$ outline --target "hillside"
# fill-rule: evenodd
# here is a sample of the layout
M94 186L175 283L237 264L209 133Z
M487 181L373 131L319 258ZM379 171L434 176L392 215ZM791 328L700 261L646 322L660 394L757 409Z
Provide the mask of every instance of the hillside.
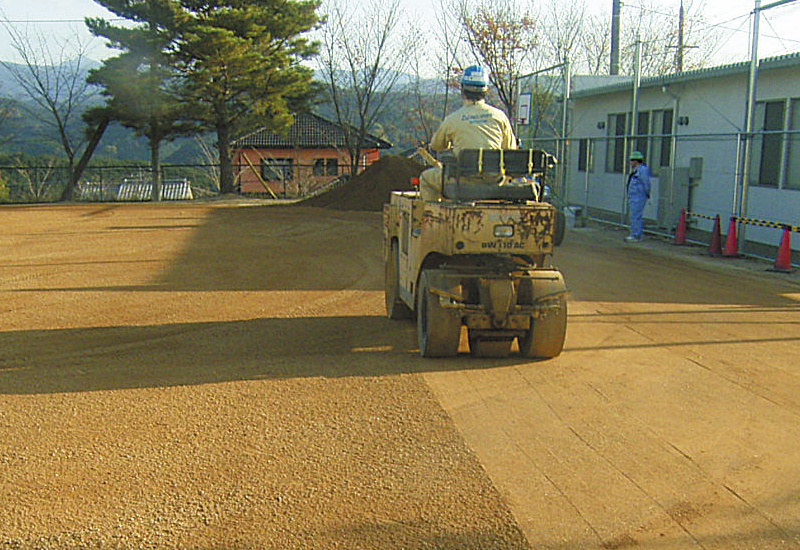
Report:
M29 97L13 77L12 70L19 65L0 62L0 154L14 154L64 156L58 133L49 115ZM426 138L415 106L418 101L406 82L404 89L391 93L385 102L386 107L380 115L370 133L388 141L394 145L387 153L396 154L413 146ZM95 153L99 157L127 161L148 161L150 157L146 139L136 136L132 131L113 123L105 133ZM200 149L195 138L180 138L172 142L162 144L162 161L166 164L190 164L207 162ZM435 127L437 116L441 117L441 105L436 98L434 83L428 83L425 87L427 93L423 98L423 104L427 104L425 117L435 120L428 125ZM328 104L317 101L315 111L328 120L335 121L334 109ZM83 133L83 125L78 116L69 130L75 137ZM103 102L99 93L90 103L97 104ZM83 69L84 74L98 63L92 62ZM213 144L213 135L207 141Z

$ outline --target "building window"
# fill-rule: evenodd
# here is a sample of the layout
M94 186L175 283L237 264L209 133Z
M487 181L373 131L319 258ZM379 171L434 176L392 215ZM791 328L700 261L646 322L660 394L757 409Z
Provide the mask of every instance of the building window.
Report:
M752 140L750 163L750 184L760 186L778 188L780 183L783 156L785 104L784 100L757 102L754 116L754 124L755 134Z
M671 161L673 122L673 109L667 109L665 110L655 110L650 113L651 127L650 151L646 159L652 176L658 176L661 168L670 166Z
M622 173L624 166L626 124L627 114L622 114L612 114L608 116L608 120L607 131L608 135L606 161L606 173Z
M338 176L338 158L327 158L326 161L326 175L331 176Z
M587 139L580 139L578 145L578 171L584 172L588 171L592 172L594 170L593 161L593 154L594 142Z
M659 164L662 167L668 167L671 163L672 142L673 124L673 118L674 114L672 109L663 110L661 130L661 134L665 135L661 143L659 158L660 159Z
M646 156L648 149L648 137L650 125L649 126L650 118L650 111L644 111L642 112L638 112L637 117L638 119L637 123L636 136L633 142L632 150L640 151L646 158L645 160L649 162Z
M795 133L787 134L787 154L786 173L784 187L790 189L800 189L800 98L791 99L791 112L789 120L788 130Z
M264 181L289 181L293 180L293 159L289 158L280 158L276 159L262 159L261 166L261 176Z
M323 176L325 172L325 159L315 159L313 167L313 176Z

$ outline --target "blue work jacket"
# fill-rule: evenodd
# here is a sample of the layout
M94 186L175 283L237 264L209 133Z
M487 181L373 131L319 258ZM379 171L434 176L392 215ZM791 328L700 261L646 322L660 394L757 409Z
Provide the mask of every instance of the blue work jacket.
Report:
M650 176L649 169L646 164L640 164L636 169L629 174L627 186L627 194L630 199L634 199L645 200L649 198L651 189L650 182Z

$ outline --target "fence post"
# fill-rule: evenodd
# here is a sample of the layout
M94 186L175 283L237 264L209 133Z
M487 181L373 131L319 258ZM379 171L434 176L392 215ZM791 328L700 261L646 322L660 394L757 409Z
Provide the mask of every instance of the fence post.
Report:
M585 175L584 203L583 212L584 219L588 217L589 191L589 172L593 167L594 139L587 139L586 152Z

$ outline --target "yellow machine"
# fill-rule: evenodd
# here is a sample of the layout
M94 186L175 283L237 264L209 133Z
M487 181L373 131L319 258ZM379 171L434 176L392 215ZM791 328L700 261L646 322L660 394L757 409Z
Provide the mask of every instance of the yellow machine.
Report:
M567 314L566 289L561 272L545 265L553 250L555 208L540 200L543 174L555 161L552 156L537 150L463 150L459 157L444 161L443 200L423 201L418 191L393 192L389 204L383 205L386 314L393 319L416 317L420 354L426 357L448 357L457 355L462 325L466 326L471 354L481 357L504 357L509 355L513 341L517 340L521 356L551 358L561 354L565 338Z

